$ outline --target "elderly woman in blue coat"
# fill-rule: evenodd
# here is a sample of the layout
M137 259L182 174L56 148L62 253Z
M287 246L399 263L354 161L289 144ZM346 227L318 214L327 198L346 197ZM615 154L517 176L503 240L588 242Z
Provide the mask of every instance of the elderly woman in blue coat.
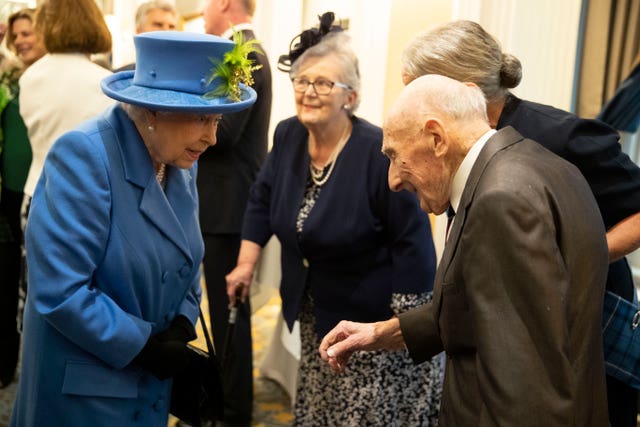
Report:
M253 89L211 76L212 62L221 62L234 43L214 36L176 32L154 32L136 36L137 70L113 74L102 81L103 93L121 102L60 138L52 147L34 195L26 231L29 289L24 317L24 339L19 386L11 421L11 426L167 426L172 377L188 364L186 343L194 338L200 299L199 267L204 253L198 221L198 203L195 174L199 155L216 142L216 125L222 113L238 111L256 102ZM236 89L232 98L218 92Z

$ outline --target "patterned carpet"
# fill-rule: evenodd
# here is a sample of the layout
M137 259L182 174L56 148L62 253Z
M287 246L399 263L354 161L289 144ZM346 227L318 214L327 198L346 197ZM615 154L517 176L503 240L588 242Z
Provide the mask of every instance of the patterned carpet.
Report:
M258 368L271 338L280 310L280 299L274 295L268 302L255 312L252 317L252 331L254 346L254 388L255 396L254 400L253 427L275 427L290 426L292 419L289 397L279 384L269 379L261 377L260 373ZM0 390L0 427L7 427L9 420L13 399L15 394L16 381L7 388ZM199 338L197 344L203 348L206 346L203 338ZM169 422L169 426L175 426L176 420L172 417ZM203 303L203 313L209 313L204 303ZM202 332L198 324L199 337L202 337Z
M292 417L289 397L282 387L277 383L269 379L261 377L258 367L260 366L274 329L280 310L280 301L277 296L273 296L259 309L252 315L252 331L254 347L254 388L255 395L254 404L253 422L252 427L282 427L291 425ZM7 427L15 392L16 381L8 387L0 391L0 427ZM200 347L205 348L204 339L200 338L197 342ZM177 421L173 417L169 422L168 426L173 427ZM202 337L202 332L198 324L198 335ZM203 312L208 313L204 302L203 304ZM637 426L640 427L640 415Z

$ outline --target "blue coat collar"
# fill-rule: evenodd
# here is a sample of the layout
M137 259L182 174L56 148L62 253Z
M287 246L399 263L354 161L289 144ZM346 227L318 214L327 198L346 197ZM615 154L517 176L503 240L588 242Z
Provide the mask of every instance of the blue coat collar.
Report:
M121 162L125 179L135 185L141 188L143 192L140 201L139 208L142 213L188 256L190 256L189 243L182 225L198 212L193 212L193 207L198 206L197 195L192 190L193 186L189 184L194 178L195 167L187 170L182 170L167 166L167 181L166 192L162 189L156 180L155 173L149 153L135 125L120 106L117 105L106 111L104 118L114 131L111 139L105 139L105 144L115 143L121 158Z

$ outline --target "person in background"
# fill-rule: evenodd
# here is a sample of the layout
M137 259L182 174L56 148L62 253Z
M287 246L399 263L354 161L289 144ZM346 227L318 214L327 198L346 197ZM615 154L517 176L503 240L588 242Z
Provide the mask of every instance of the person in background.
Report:
M198 222L198 198L195 181L198 157L216 142L216 130L221 114L234 112L255 103L256 95L252 89L242 89L238 101L208 94L222 86L227 89L235 86L216 79L211 84L201 85L210 78L211 58L219 60L235 46L232 42L208 35L179 32L153 32L136 36L137 67L135 77L129 72L116 73L102 80L102 91L119 102L99 115L61 136L51 148L34 194L26 234L29 286L24 317L22 368L10 425L14 427L67 426L167 426L172 379L189 362L187 342L194 339L201 294L199 271L204 249Z
M152 31L163 31L176 30L178 25L179 16L174 4L167 0L152 0L141 4L137 9L135 16L136 34ZM135 63L130 63L113 71L117 72L135 69Z
M508 91L521 81L522 68L518 59L510 54L502 52L499 42L474 21L455 21L418 35L407 47L402 56L403 79L405 84L424 74L441 74L460 81L476 83L482 90L487 100L487 109L491 126L496 129L512 126L525 137L532 139L576 166L585 177L594 195L606 227L609 252L609 266L606 289L628 300L633 300L634 290L632 274L625 256L640 247L640 170L621 149L618 132L600 121L582 119L568 112L544 105L520 99ZM612 377L607 375L607 391L611 426L619 427L637 427L638 391Z
M4 276L0 286L0 349L0 388L4 388L12 382L16 371L20 341L17 318L22 259L22 245L23 237L20 222L20 211L23 199L23 190L31 160L31 150L26 128L20 115L17 90L19 73L34 63L47 53L42 39L33 30L35 9L22 9L10 15L8 19L7 46L22 62L23 68L10 73L9 81L5 88L11 96L4 108L0 108L0 176L1 187L0 194L0 270Z
M205 253L203 266L214 342L220 354L229 354L222 372L225 386L225 424L233 426L249 426L251 422L253 402L253 370L251 328L251 306L248 296L239 306L230 349L225 349L225 339L227 335L230 300L227 296L226 275L233 269L239 251L242 222L250 188L267 154L272 92L271 72L268 60L254 33L251 21L255 8L255 0L208 0L203 11L206 33L228 38L232 38L234 31L239 33L245 41L254 41L261 52L252 53L249 57L256 64L251 76L254 82L252 86L258 94L258 100L252 107L238 113L224 115L218 128L217 145L203 155L199 162L199 171L197 181L200 198L200 220L205 246Z
M279 123L275 132L273 148L252 189L245 214L241 247L235 269L227 276L229 297L239 288L248 294L255 266L263 247L274 233L281 243L282 280L280 286L283 314L290 331L296 319L300 321L301 351L293 426L329 426L382 425L423 426L435 425L438 414L443 368L440 356L420 366L414 366L406 350L390 353L356 353L350 371L335 376L322 361L317 351L319 339L343 318L359 321L382 320L425 302L430 298L435 268L435 256L427 215L420 211L416 198L410 193L390 193L386 176L388 162L380 152L382 137L381 129L354 115L359 103L360 78L357 58L350 47L349 37L333 24L334 15L330 12L322 16L320 29L312 28L300 36L301 41L284 60L292 80L297 115Z
M33 154L32 162L24 189L25 199L23 206L23 214L28 211L27 207L41 173L45 158L53 142L60 136L82 122L102 111L113 102L100 91L100 80L112 73L90 61L90 54L109 51L111 47L111 36L100 10L94 0L43 0L37 11L35 21L35 31L43 40L48 53L26 70L20 79L20 113L27 128Z
M437 214L448 212L452 221L436 275L433 301L384 321L368 323L342 321L324 337L319 349L322 356L338 372L351 368L352 359L360 350L407 349L417 364L444 350L447 357L439 426L608 426L601 320L608 259L604 225L591 189L577 168L508 126L498 131L490 128L483 93L475 84L461 82L432 73L418 78L407 85L385 119L383 151L389 158L388 185L394 191L406 190L417 195L423 210Z

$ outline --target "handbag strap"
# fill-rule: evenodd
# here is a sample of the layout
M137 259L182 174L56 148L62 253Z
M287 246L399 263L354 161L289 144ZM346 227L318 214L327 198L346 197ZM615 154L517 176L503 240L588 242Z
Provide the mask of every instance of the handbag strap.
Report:
M207 346L208 351L210 355L216 355L215 347L209 334L209 333L203 313L200 307L199 308L199 316L205 339Z

